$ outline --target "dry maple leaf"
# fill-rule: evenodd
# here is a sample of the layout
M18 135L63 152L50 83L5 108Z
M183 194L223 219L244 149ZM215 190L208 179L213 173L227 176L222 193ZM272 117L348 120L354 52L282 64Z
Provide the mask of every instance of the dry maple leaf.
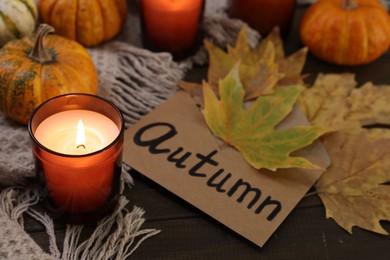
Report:
M213 134L221 139L226 143L236 148L243 156L249 164L258 169L265 168L272 170L279 168L304 168L319 169L320 167L301 157L290 157L291 153L310 144L324 132L323 128L310 126L297 126L281 130L275 130L275 127L291 112L296 101L304 86L299 85L275 88L272 94L258 97L248 108L244 108L244 90L240 82L239 77L238 66L235 66L232 70L219 84L220 101L208 83L204 83L203 87L204 101L204 108L202 112L207 123Z
M364 129L366 133L368 138L373 139L390 139L390 129L388 128L371 128L367 129Z
M345 73L347 74L319 74L313 86L303 91L298 100L298 103L310 122L315 125L325 125L334 130L343 129L344 119L348 111L348 106L346 100L350 93L357 85L353 74Z
M278 70L278 66L276 62L275 49L272 42L267 42L261 50L256 48L252 50L249 46L247 38L246 26L243 26L237 39L235 48L228 46L228 51L227 53L212 43L206 40L205 42L205 46L209 54L208 82L217 94L218 83L220 79L224 78L238 61L240 62L239 71L241 81L245 90L245 100L249 100L257 97L262 94L266 94L271 93L278 80L282 77Z
M262 53L260 52L265 51L266 45L270 42L272 43L275 49L275 60L279 67L279 72L284 76L276 83L279 85L303 84L303 82L301 74L305 64L308 51L307 46L301 49L286 58L282 39L280 35L280 31L278 27L275 27L268 35L267 37L262 40L257 48L257 52Z
M363 131L357 136L348 137L343 133L338 132L324 139L324 144L331 158L332 163L326 171L319 179L316 186L317 192L325 206L327 218L331 217L342 227L352 234L352 226L358 226L365 229L382 234L388 234L381 226L379 220L390 220L390 185L384 185L384 183L390 182L390 139L373 140L369 140Z
M390 107L389 103L390 99L390 86L383 86L373 85L370 81L361 87L352 90L348 98L349 109L349 113L347 114L345 119L348 121L358 121L362 125L382 124L386 124L390 125Z
M239 72L242 84L245 91L245 100L250 100L264 94L271 94L275 85L286 85L299 84L303 83L301 73L306 60L307 48L304 48L286 58L284 53L283 44L278 29L273 30L266 38L261 41L257 47L252 49L248 42L246 30L246 26L243 26L237 38L235 47L227 46L227 52L205 39L205 46L208 50L210 62L208 70L208 82L213 90L218 94L218 83L220 79L224 78L238 61L240 62ZM191 93L194 96L200 95L197 89L202 88L200 84L184 82L180 82L180 86Z
M301 108L306 115L309 121L313 124L331 128L333 131L343 129L350 134L357 134L362 130L362 126L376 124L390 124L390 107L388 103L390 96L390 87L382 86L375 86L371 83L368 83L359 88L356 88L357 84L353 74L320 74L316 80L312 87L302 92L298 102Z

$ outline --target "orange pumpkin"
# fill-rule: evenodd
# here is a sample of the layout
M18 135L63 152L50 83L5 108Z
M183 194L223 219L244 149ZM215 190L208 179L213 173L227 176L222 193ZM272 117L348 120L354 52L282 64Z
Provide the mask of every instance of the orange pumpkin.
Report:
M86 49L76 42L57 35L46 35L54 29L47 25L42 24L34 41L26 37L20 40L15 40L8 43L0 50L0 109L9 117L20 123L26 124L33 110L44 101L52 97L63 94L76 92L83 93L96 94L98 86L98 77L93 63Z
M75 40L85 46L95 46L114 37L120 30L126 21L127 15L127 7L126 0L43 0L39 0L38 7L42 21L53 26L58 34L70 39Z
M307 9L301 21L300 28L300 36L302 41L315 56L328 62L343 65L356 65L369 63L376 59L388 50L390 43L390 18L384 6L377 0L320 0Z

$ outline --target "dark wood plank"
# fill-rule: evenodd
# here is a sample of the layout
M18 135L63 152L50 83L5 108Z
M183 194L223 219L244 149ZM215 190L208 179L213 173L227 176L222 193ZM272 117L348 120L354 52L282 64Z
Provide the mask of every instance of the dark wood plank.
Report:
M215 221L207 217L170 220L159 222L147 222L145 227L158 227L163 231L159 235L150 239L142 245L142 249L135 252L134 257L142 259L280 259L350 259L359 256L359 259L373 258L371 250L377 250L374 259L387 259L390 254L389 237L376 235L368 232L356 230L354 237L335 225L332 220L327 220L323 217L324 211L323 207L295 209L292 213L266 244L263 248L259 248ZM390 228L388 224L386 229Z

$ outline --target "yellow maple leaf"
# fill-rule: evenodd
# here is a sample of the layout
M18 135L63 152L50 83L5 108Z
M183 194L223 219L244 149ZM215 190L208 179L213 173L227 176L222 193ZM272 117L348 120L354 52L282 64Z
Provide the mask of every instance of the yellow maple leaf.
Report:
M302 93L298 101L301 108L311 123L317 125L328 127L335 131L342 129L350 134L357 134L361 131L363 126L375 124L390 124L390 107L388 103L390 96L390 87L382 86L375 86L370 82L357 89L357 83L353 74L344 73L346 74L320 74L313 85Z
M368 82L361 87L352 90L349 96L347 101L349 106L349 113L347 114L345 119L348 121L358 121L361 125L384 124L390 124L390 107L389 103L390 99L390 86L381 86Z
M390 182L390 139L370 140L367 138L366 133L362 131L358 136L348 136L341 132L333 134L324 139L323 143L327 150L331 158L332 163L319 179L316 186L317 192L325 206L327 218L332 218L342 227L352 234L352 226L358 226L364 229L383 234L389 234L380 226L380 220L390 220L390 185L383 185Z
M327 126L333 130L338 130L344 127L344 119L348 111L348 106L346 100L350 93L357 85L353 74L319 74L312 87L309 88L302 92L298 100L299 105L309 121L313 124Z
M365 129L366 133L367 133L367 137L371 139L390 139L390 129L388 128L368 128L370 129Z
M292 110L300 93L303 89L303 86L297 85L286 87L277 87L272 94L258 97L248 108L244 107L244 96L245 92L239 79L238 67L236 65L224 79L219 82L219 86L220 100L215 94L208 83L204 83L203 87L204 101L204 108L202 111L206 122L213 134L221 139L226 143L236 148L255 169L266 168L270 170L275 170L279 168L296 168L320 169L321 167L313 163L302 157L296 156L290 156L292 152L309 145L321 135L325 132L323 128L307 125L294 126L289 128L276 130L275 128Z

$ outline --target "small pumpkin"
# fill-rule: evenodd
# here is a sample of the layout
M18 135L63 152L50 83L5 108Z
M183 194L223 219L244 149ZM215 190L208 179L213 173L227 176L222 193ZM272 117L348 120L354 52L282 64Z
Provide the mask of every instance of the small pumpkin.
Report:
M15 40L8 43L0 50L0 108L7 116L20 123L25 124L27 123L32 112L39 104L52 97L63 94L76 92L83 93L96 94L98 86L98 78L96 70L92 61L86 49L76 42L57 35L46 35L55 30L50 26L43 24L39 29L34 42L29 36L19 40Z
M332 63L343 65L357 65L369 63L375 60L388 50L390 43L390 18L384 6L377 0L320 0L308 8L301 20L300 27L300 36L303 43L309 48L310 52L319 58Z
M114 37L118 33L125 23L127 16L127 5L125 0L75 0L71 1L65 0L39 0L38 7L42 21L53 26L58 34L70 39L75 40L85 46L95 46Z
M0 0L0 46L13 39L21 38L24 36L30 36L34 33L36 26L38 18L38 12L37 7L34 0Z

